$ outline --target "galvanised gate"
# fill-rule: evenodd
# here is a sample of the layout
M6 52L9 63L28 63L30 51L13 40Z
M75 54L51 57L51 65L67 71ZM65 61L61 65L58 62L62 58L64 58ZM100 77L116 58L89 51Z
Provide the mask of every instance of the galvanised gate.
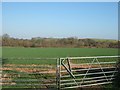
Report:
M118 67L116 66L118 66L116 62L118 62L118 60L119 56L96 56L94 57L74 57L60 58L57 63L57 73L58 75L57 82L58 80L57 85L59 89L63 89L78 88L91 87L92 85L92 87L97 85L97 87L102 85L111 84L115 78L115 76L118 71L117 72Z
M120 56L97 56L93 57L75 57L57 58L26 58L11 58L11 60L16 60L15 62L19 63L17 64L9 64L3 63L1 75L2 80L1 83L4 89L5 88L40 88L63 89L76 88L85 87L98 86L102 85L111 84L115 78L115 76L118 71L117 72L118 67L117 63L120 57ZM25 63L27 62L27 64L22 64L21 63L22 61L20 60L25 60ZM34 60L34 63L31 63L31 60ZM7 60L9 59L4 59Z

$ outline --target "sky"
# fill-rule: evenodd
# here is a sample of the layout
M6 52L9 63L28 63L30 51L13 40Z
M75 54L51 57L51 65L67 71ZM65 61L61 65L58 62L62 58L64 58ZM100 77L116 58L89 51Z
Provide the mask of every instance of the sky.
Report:
M0 1L0 37L2 34L2 3Z
M44 2L46 3L40 2L3 2L2 5L2 29L3 34L6 33L13 37L18 38L24 38L29 39L33 37L45 37L64 38L69 37L88 38L107 39L118 39L118 3L116 2L90 2L64 2Z

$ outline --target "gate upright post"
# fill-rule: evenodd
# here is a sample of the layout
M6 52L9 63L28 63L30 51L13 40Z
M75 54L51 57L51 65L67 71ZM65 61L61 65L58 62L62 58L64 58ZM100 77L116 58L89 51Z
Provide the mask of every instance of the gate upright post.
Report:
M60 83L61 71L60 73L61 69L61 59L59 58L57 59L57 63L56 76L56 81L57 89L60 90Z

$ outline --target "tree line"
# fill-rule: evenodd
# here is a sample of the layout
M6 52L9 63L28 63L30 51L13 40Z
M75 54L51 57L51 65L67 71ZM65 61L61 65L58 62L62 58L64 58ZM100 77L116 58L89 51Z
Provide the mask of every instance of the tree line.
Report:
M101 40L93 39L80 39L76 37L62 38L46 38L36 37L29 39L20 39L12 37L11 38L8 34L4 34L2 37L2 46L18 47L42 47L40 48L49 47L67 47L82 48L86 47L93 48L118 48L119 44L118 46L118 41L116 40L103 40L99 39Z

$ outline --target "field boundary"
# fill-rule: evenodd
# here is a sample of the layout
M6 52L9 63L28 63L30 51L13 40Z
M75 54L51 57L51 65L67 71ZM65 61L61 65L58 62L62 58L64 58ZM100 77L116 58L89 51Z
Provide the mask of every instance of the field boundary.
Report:
M60 58L57 63L58 77L57 75L58 79L57 77L58 81L57 84L59 89L63 89L78 88L86 87L97 86L95 85L100 86L106 84L111 84L115 78L116 73L118 73L118 68L117 61L118 63L118 58L120 58L120 56L95 56L91 57L72 57ZM87 60L90 62L80 62L81 59L81 61L83 60Z
M14 57L8 58L1 58L4 60L17 61L16 64L11 64L13 63L7 64L9 63L4 63L1 69L2 73L2 82L3 88L15 87L20 88L52 88L60 90L60 89L79 88L97 86L101 87L101 85L107 84L111 84L115 78L115 76L118 71L117 63L120 58L120 56L94 56L90 57L71 57L53 58L24 58L20 57L18 58ZM25 64L21 64L21 62L22 60L28 62ZM50 62L54 60L56 61L52 62ZM34 61L35 59L35 63L33 63ZM45 61L45 62L42 61L46 60Z

